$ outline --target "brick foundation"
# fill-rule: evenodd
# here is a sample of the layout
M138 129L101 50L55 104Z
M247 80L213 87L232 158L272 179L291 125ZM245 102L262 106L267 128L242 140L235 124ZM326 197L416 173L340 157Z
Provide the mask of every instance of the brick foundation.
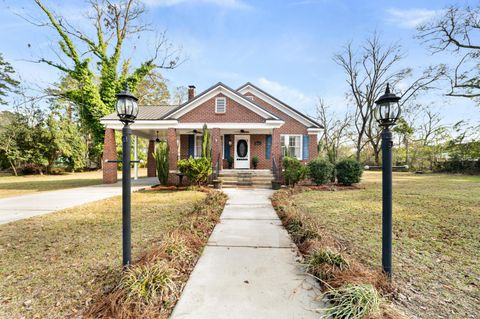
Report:
M115 138L115 131L112 129L106 129L104 136L104 147L102 163L103 179L103 183L108 184L112 184L117 182L117 163L106 163L105 160L117 160L117 154Z

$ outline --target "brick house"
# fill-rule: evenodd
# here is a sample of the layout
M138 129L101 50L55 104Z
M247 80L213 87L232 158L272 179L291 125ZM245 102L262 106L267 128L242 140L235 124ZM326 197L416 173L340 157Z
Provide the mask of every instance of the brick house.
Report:
M235 90L222 83L218 83L197 95L194 86L188 87L188 100L180 105L140 106L137 119L131 126L133 135L149 140L148 155L148 176L154 177L156 173L155 162L152 155L157 137L167 141L171 152L169 158L172 182L174 182L177 159L201 156L201 138L203 125L207 124L212 136L212 160L222 170L228 169L228 157L233 158L233 170L252 169L252 157L257 156L259 160L257 169L272 170L273 161L277 163L285 152L305 162L317 156L317 142L322 126L312 119L252 84L247 83ZM116 159L114 130L121 131L122 125L118 120L116 112L101 119L101 123L105 125L104 160ZM116 164L104 163L104 182L109 183L116 182Z

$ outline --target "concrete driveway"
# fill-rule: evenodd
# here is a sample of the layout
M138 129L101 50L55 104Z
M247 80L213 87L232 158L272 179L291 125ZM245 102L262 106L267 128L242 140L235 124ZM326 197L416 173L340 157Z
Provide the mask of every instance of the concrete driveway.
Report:
M201 257L196 265L172 314L171 319L258 319L315 319L321 317L317 309L323 306L315 299L319 291L316 283L311 277L307 277L297 261L297 250L273 209L269 198L273 192L265 189L226 189L229 198L221 217L221 221L215 228Z
M114 184L105 184L61 190L36 193L0 199L0 224L3 224L35 216L47 214L56 211L119 195L122 193L121 182ZM158 178L141 178L137 180L132 180L132 192L158 183Z

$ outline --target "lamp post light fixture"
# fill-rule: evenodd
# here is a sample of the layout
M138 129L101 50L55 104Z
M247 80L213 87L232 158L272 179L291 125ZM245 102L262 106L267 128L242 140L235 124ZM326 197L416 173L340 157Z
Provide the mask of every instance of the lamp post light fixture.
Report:
M392 275L392 149L393 145L392 134L390 127L395 125L401 113L401 109L399 103L400 97L390 92L389 84L387 83L385 94L381 96L375 101L376 107L374 111L375 118L383 130L381 134L382 138L382 266L384 271L391 280Z
M130 124L134 123L139 111L137 101L139 100L129 91L128 82L125 86L125 90L117 94L117 103L116 107L118 116L120 120L124 125L122 131L122 240L123 262L123 266L128 266L131 262L131 162L131 132Z

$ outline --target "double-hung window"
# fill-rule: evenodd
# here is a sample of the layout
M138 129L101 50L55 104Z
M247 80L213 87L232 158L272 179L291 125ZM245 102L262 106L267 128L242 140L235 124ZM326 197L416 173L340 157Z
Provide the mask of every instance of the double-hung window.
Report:
M295 157L298 159L302 159L302 135L281 135L280 138L281 142L282 154L285 156Z
M201 135L195 135L195 140L194 157L196 158L200 158L202 155L202 140L203 136Z
M217 97L215 100L215 113L226 113L226 98L224 97Z

